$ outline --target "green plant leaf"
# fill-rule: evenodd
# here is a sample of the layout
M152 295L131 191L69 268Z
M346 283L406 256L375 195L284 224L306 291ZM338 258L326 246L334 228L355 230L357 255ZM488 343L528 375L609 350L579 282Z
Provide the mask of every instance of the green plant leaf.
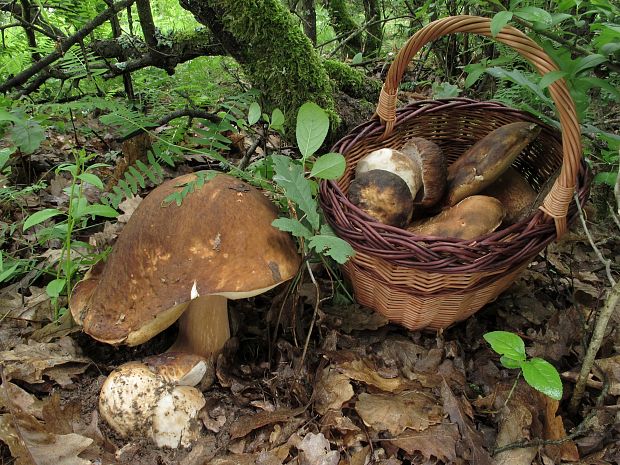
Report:
M277 108L273 110L271 117L270 127L275 130L282 130L285 122L285 118L284 115L280 109Z
M78 175L77 178L94 186L101 190L105 189L104 188L104 185L100 178L97 175L90 173L85 172Z
M310 181L304 177L304 171L302 166L288 157L281 155L273 155L272 158L274 165L275 174L273 179L285 192L286 197L297 205L302 210L311 226L314 230L318 230L320 222L318 211L318 205L312 194Z
M607 57L599 54L586 55L588 56L581 57L576 60L576 66L573 72L575 76L582 72L586 70L597 66L603 63L608 61Z
M66 284L66 279L62 278L55 279L50 281L46 287L46 291L49 297L54 298L59 297Z
M261 116L261 110L260 105L256 102L252 102L249 107L248 112L248 123L251 125L256 124L259 120Z
M355 54L351 61L351 64L353 65L357 65L361 63L362 63L363 57L363 56L362 52L357 52L359 53Z
M490 332L483 335L484 339L490 344L492 349L497 353L516 361L525 361L526 359L525 346L523 340L517 335L511 332L503 331L493 331L495 332Z
M324 141L329 129L329 119L327 113L321 108L313 102L307 102L300 107L297 115L296 130L296 140L301 153L304 159L314 154L321 146Z
M31 154L37 149L45 138L45 132L42 126L37 121L31 120L18 120L14 125L9 132L14 143L19 147L20 151L26 154Z
M311 171L310 176L320 179L336 179L343 175L346 165L346 161L343 155L332 152L321 156L315 162Z
M521 364L524 362L520 360L515 360L506 356L501 356L500 358L500 362L505 368L512 369L516 369L521 368Z
M309 247L315 250L317 253L329 256L334 259L337 263L342 264L346 263L346 261L356 253L349 243L338 237L330 235L315 235L309 239Z
M539 86L543 89L547 87L554 82L559 79L565 77L567 73L563 71L555 70L557 71L551 71L547 73L543 76L542 77L539 83Z
M20 264L16 264L4 270L0 273L0 282L8 281L9 280L13 278L17 271Z
M539 23L542 25L547 27L552 25L553 19L550 13L540 8L531 6L526 6L521 8L514 12L515 15L527 21L534 23Z
M24 232L28 229L49 219L56 216L63 214L60 210L52 208L42 210L38 211L29 216L24 222L23 227Z
M618 176L618 173L609 171L607 172L598 172L594 178L594 182L597 184L605 184L611 187L615 187Z
M100 204L91 204L93 205L88 205L80 209L80 217L90 215L94 216L98 216L110 218L116 218L119 214L116 210L109 206Z
M291 218L282 217L274 220L271 224L282 231L293 233L292 234L297 237L302 237L307 239L312 237L314 234L299 221Z
M563 387L561 381L560 376L556 368L544 359L538 358L533 358L521 364L525 381L533 388L543 393L549 397L556 400L561 400L563 391Z
M16 147L6 147L8 148L4 148L0 149L0 170L2 170L8 162L10 158L11 155L16 151Z
M496 13L492 19L490 27L492 36L496 37L499 32L503 29L513 17L513 13L509 11L501 11Z

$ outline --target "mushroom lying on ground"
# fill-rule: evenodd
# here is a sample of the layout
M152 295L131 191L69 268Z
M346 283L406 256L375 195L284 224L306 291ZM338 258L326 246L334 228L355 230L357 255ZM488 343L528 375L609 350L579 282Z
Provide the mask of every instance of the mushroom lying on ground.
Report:
M106 262L95 266L74 289L70 303L70 309L75 321L82 325L85 332L97 340L111 344L138 345L150 339L179 319L179 334L171 350L211 358L219 353L230 336L226 300L246 298L260 294L293 277L299 268L300 260L295 244L290 236L270 225L278 215L276 208L260 191L235 178L219 174L185 197L179 207L174 203L164 206L164 199L198 178L191 174L165 182L155 189L142 201L123 230ZM128 431L118 431L126 436Z
M446 183L446 166L442 151L434 142L421 138L411 138L399 150L384 148L371 152L360 160L356 166L355 177L349 188L349 198L353 204L383 223L403 227L410 221L415 207L430 207L438 203L443 196Z

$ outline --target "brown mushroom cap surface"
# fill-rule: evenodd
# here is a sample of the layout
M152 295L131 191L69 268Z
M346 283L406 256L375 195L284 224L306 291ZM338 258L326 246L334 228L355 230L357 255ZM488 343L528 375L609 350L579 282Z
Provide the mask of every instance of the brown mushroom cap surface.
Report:
M151 192L140 204L121 233L105 265L96 269L84 284L76 286L69 306L76 321L81 322L86 333L103 342L112 343L141 344L176 321L194 296L218 295L228 298L243 298L258 294L292 277L299 267L300 259L291 236L270 225L278 215L276 208L260 191L233 177L219 174L185 197L179 207L175 202L164 205L164 199L173 193L181 191L188 182L197 179L196 175L189 174L165 182Z
M375 169L362 173L353 180L349 186L348 197L352 203L378 221L388 225L403 227L411 220L413 209L413 199L407 183L399 176L389 171Z
M419 168L421 173L422 184L416 194L414 200L414 205L420 205L424 207L429 207L434 205L442 199L446 188L447 178L447 168L445 158L441 149L438 145L431 141L423 138L415 137L408 140L401 149L403 153L410 157Z
M504 208L500 201L492 197L480 195L475 195L464 199L454 206L446 209L435 216L409 226L407 230L418 235L456 238L470 240L494 231L502 222L505 212Z
M512 224L517 222L524 218L534 207L535 202L537 198L537 193L520 173L515 168L509 168L506 172L501 175L496 181L484 190L480 194L493 197L502 202L506 211L506 215L504 218L504 225Z

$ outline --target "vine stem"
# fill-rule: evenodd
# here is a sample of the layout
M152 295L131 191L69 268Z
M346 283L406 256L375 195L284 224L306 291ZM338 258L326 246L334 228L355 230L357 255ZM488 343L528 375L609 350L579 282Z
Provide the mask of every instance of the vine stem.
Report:
M307 269L312 282L315 287L316 295L316 301L314 309L313 315L309 329L305 341L303 350L299 364L297 370L299 372L304 363L312 333L316 320L320 303L320 289L318 284L312 271L309 260L306 262Z

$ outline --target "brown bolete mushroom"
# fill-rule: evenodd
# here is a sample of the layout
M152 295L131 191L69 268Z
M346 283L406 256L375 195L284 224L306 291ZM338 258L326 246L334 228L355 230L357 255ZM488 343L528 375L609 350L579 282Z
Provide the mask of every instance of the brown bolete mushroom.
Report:
M102 417L113 429L124 437L135 436L151 438L157 446L175 448L180 445L186 447L199 436L201 426L197 415L206 402L203 395L195 386L200 382L206 371L206 362L204 358L189 354L165 354L149 358L142 362L129 362L117 368L108 376L101 389L99 400L99 411Z
M150 339L181 317L179 334L173 349L208 357L219 352L229 336L227 300L246 298L260 294L295 276L301 260L291 236L270 225L278 216L276 208L261 192L236 178L219 174L185 197L180 206L173 203L164 206L164 199L197 178L191 173L165 182L151 192L140 204L121 233L105 264L97 266L74 288L70 304L71 314L87 334L100 341L112 344L138 345Z
M75 288L70 301L70 309L75 321L82 325L85 332L97 340L111 344L138 345L150 339L179 319L179 333L172 351L209 358L218 354L230 336L227 300L246 298L260 294L293 277L299 268L300 258L291 236L273 227L271 222L279 216L276 207L260 191L233 177L218 174L187 195L180 204L163 202L170 194L181 191L188 183L198 180L196 175L190 174L167 181L155 189L142 201L119 236L106 262L95 266ZM115 375L113 386L117 386L129 372L122 367L121 374ZM137 377L141 379L151 378L140 368ZM121 434L128 435L126 428L119 430Z
M447 237L470 240L493 231L500 225L505 214L504 208L499 200L488 196L477 195L468 197L452 207L446 209L435 216L410 225L407 230L417 235Z
M444 193L446 181L446 167L443 154L439 146L431 141L417 137L408 140L399 150L388 148L377 149L364 157L356 164L355 178L350 185L349 198L354 204L380 221L394 226L403 227L410 221L413 210L416 206L429 207L439 202ZM403 181L408 190L403 189ZM396 177L400 178L401 182Z
M499 200L504 206L506 213L502 224L508 225L513 224L521 220L533 209L537 197L537 193L520 173L515 168L509 168L506 172L501 175L496 181L481 192L481 195L485 195L493 197Z

